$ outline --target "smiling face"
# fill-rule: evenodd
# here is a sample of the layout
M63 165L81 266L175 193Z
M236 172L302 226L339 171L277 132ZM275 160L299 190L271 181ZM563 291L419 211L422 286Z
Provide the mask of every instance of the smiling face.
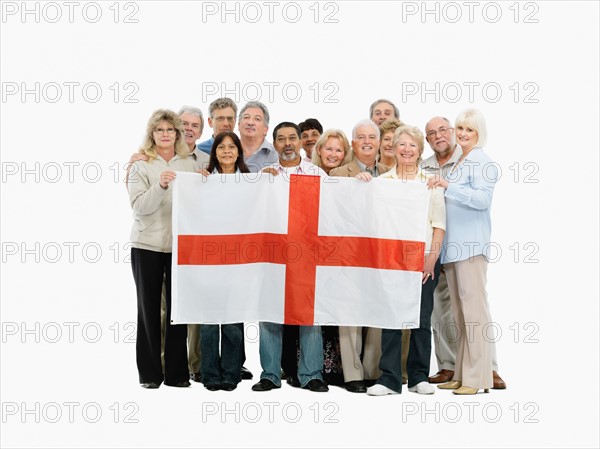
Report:
M397 163L398 165L413 166L417 165L421 153L418 142L409 134L403 133L398 136L398 140L394 149Z
M476 146L478 141L478 132L475 130L465 125L461 124L456 124L456 141L458 145L460 145L464 153L468 152Z
M257 139L264 139L267 133L268 129L262 109L258 108L249 108L244 111L244 114L240 117L239 126L240 137L250 139L256 138Z
M364 164L370 166L374 163L380 144L380 142L377 136L377 130L373 127L366 125L357 127L356 132L356 136L352 141L352 147L357 158Z
M188 113L184 113L180 115L181 120L182 120L185 133L185 141L189 148L193 151L195 147L197 141L200 137L202 133L203 124L199 116L194 114Z
M235 172L235 164L239 156L239 151L232 138L226 135L218 145L216 149L216 157L223 172L231 172L231 173Z
M328 173L332 169L340 166L345 156L344 148L338 137L330 137L317 151L319 157L323 168Z
M156 127L153 132L153 136L156 148L162 151L174 151L175 144L177 136L176 130L173 124L165 120L161 120Z

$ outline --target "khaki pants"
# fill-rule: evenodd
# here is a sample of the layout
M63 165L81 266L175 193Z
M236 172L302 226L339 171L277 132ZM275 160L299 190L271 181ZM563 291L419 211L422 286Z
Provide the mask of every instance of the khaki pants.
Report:
M493 384L492 375L492 344L484 338L484 328L491 320L486 289L488 261L482 256L477 256L463 261L445 264L445 268L452 305L452 309L459 332L459 339L456 358L454 380L461 381L464 386L480 389L491 388Z
M376 380L380 375L379 362L381 355L381 329L377 328L346 326L339 326L341 360L343 373L345 382L368 379ZM362 351L362 361L360 356Z

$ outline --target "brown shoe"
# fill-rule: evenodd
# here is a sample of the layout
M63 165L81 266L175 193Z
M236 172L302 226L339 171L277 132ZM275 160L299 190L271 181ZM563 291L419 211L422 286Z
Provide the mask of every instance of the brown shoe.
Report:
M448 382L452 379L454 375L454 371L450 370L443 369L439 371L435 375L428 378L429 383L437 384L442 383Z
M507 389L506 384L504 381L496 371L493 371L493 389Z

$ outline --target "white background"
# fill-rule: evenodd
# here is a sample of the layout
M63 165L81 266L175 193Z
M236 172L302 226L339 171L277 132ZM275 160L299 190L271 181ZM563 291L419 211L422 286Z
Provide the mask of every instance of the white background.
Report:
M239 13L206 15L200 2L62 3L2 2L1 43L2 274L1 285L2 350L1 355L2 447L369 446L437 447L524 446L598 447L598 41L598 2L546 2L475 2L470 19L468 2L385 2L275 3L271 21L268 3L237 4ZM509 389L460 399L441 390L426 398L406 391L400 396L373 398L333 388L326 395L284 387L271 393L253 393L247 380L233 393L210 393L199 384L183 390L165 387L153 392L139 388L130 325L136 318L135 288L127 259L131 214L123 179L123 165L141 143L148 117L159 106L177 110L183 104L199 105L206 113L209 102L226 94L241 104L257 95L256 84L271 113L271 124L317 117L323 125L351 131L353 124L367 115L371 101L384 96L398 103L402 121L422 127L434 114L453 118L466 107L477 107L485 114L490 131L486 150L503 170L493 205L493 238L503 253L489 268L488 290L493 317L502 333L497 343L500 371ZM257 378L260 371L255 326L248 327L247 364ZM210 12L223 7L222 2L204 3ZM39 13L21 15L23 6ZM468 83L479 83L469 97ZM424 7L440 13L420 15Z

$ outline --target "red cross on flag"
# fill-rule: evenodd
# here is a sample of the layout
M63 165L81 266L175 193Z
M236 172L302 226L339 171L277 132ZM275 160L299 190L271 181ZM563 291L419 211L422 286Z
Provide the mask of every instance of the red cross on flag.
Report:
M259 321L307 325L320 324L362 326L389 328L410 328L418 326L428 200L428 193L425 183L418 181L405 182L376 179L368 183L350 178L338 178L303 175L277 176L262 174L212 175L207 178L197 174L178 173L173 189L173 236L172 319L174 323L225 323Z

